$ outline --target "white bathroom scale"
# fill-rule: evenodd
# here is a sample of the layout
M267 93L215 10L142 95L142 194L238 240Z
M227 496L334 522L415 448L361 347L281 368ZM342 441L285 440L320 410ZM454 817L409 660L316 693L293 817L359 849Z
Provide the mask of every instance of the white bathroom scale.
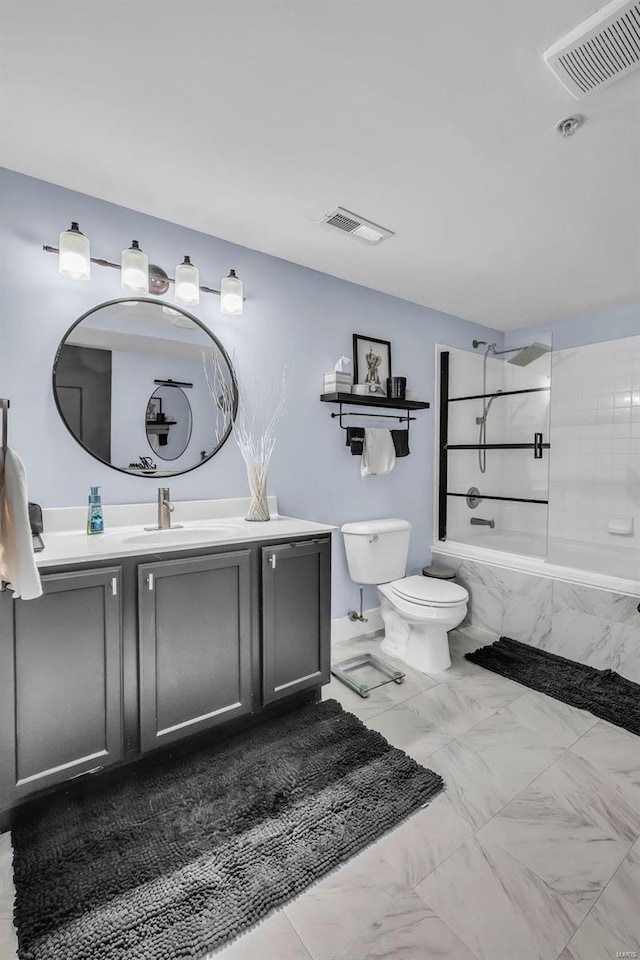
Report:
M370 691L389 683L401 684L405 678L405 674L393 668L371 653L365 653L331 665L331 674L364 698L369 696Z

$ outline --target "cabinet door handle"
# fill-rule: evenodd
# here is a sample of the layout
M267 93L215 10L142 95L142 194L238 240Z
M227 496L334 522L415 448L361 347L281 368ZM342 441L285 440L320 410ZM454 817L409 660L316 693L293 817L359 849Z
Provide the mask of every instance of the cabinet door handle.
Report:
M270 566L275 570L276 566L276 555L272 554L269 559Z
M153 591L154 589L154 577L153 573L149 573L147 577L147 582L149 591Z
M117 577L113 577L111 580L111 584L112 594L113 596L117 596L118 592L118 582Z

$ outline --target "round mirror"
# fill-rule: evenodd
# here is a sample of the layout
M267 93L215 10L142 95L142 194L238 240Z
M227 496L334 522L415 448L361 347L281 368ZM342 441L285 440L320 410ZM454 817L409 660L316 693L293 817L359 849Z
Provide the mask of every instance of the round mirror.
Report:
M182 455L188 446L192 429L192 410L187 396L182 388L168 381L165 385L158 387L152 395L147 406L145 421L147 439L151 448L162 460L173 461Z
M164 477L185 473L210 459L228 439L237 406L237 387L230 360L221 343L195 317L180 308L149 299L109 301L85 313L68 330L57 351L53 372L53 392L59 412L70 433L91 455L114 468L134 475Z

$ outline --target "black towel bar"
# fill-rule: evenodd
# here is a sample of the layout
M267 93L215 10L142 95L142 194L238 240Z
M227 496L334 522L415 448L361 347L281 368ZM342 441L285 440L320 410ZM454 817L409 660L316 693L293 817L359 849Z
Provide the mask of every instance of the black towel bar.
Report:
M330 413L332 418L339 418L341 427L346 430L347 428L342 425L342 418L349 416L370 417L385 418L389 418L404 422L414 421L417 418L409 416L407 410L407 416L368 413L354 412L344 412L340 411L339 413L334 412Z

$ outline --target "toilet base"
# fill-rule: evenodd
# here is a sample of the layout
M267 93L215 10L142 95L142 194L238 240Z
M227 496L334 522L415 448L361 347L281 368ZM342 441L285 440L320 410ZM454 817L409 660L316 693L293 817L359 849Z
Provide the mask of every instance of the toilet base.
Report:
M415 620L408 619L406 615L401 615L384 595L380 592L380 610L385 630L385 635L380 646L383 652L424 673L438 673L449 669L451 665L448 636L448 632L460 623L466 612L466 604L462 605L457 616Z
M429 625L420 625L412 624L407 626L410 635L405 644L398 644L396 636L388 637L385 630L385 636L381 644L381 651L402 661L409 666L425 673L435 673L442 672L450 668L451 662L447 630Z

